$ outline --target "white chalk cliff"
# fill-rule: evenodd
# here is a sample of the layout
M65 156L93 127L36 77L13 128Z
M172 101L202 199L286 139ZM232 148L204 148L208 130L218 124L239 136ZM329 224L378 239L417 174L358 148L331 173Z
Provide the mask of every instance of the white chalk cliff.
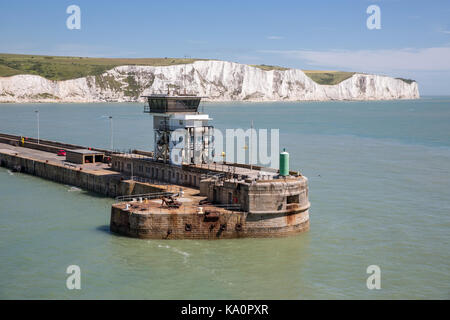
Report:
M176 85L182 88L181 92L195 93L211 101L291 101L362 100L413 99L419 98L417 82L408 83L402 80L384 76L365 74L356 74L336 85L319 85L298 69L264 71L258 68L247 65L222 61L198 61L191 64L158 67L148 66L119 66L98 76L90 76L71 80L55 81L34 75L18 75L10 77L0 77L0 102L110 102L143 101L139 96L154 93L167 93L167 85Z

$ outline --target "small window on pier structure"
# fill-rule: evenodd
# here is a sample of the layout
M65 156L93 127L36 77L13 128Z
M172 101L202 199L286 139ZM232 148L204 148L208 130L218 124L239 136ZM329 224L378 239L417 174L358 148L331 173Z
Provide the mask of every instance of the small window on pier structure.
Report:
M103 162L103 155L95 155L95 160L96 164L98 162Z
M288 196L286 198L286 203L289 204L295 203L299 203L299 195L297 194L298 195L294 195Z

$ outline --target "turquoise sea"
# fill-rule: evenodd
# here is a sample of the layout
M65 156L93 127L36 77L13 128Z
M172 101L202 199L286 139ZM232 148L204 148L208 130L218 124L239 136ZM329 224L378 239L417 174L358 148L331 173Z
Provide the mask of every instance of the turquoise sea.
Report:
M280 145L290 152L291 170L299 170L309 178L311 209L311 230L306 233L281 239L251 239L208 241L163 241L130 239L109 233L110 199L68 186L0 168L0 299L346 299L450 299L450 97L426 97L419 100L363 102L241 103L204 103L204 111L210 114L217 128L249 128L252 119L256 128L280 128ZM109 114L114 118L114 143L117 148L151 149L153 140L151 117L143 113L143 104L1 104L0 109L0 132L33 136L37 135L35 110L39 109L41 138L98 147L109 148ZM81 290L67 290L66 285L66 267L74 264L81 267ZM381 270L381 290L369 290L366 285L368 265L378 265Z

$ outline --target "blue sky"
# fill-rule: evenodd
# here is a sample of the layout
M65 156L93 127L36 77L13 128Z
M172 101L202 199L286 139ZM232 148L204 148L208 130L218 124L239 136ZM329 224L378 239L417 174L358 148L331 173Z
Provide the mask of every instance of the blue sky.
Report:
M421 94L450 94L450 1L379 0L368 1L364 0L270 1L233 0L219 1L131 1L75 1L55 0L25 1L21 0L7 1L0 2L0 52L101 57L181 57L186 56L218 59L253 64L266 64L305 69L340 70L367 72L414 79L418 81ZM66 8L73 3L81 8L81 30L69 30L66 26ZM366 26L367 15L366 10L370 4L379 5L381 12L381 30L369 30Z

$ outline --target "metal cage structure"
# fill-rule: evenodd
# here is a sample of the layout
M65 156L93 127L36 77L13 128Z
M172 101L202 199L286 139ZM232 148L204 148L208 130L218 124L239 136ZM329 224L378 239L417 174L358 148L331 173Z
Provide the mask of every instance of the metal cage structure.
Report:
M153 115L154 143L154 160L160 161L177 165L188 164L203 164L211 162L214 156L213 152L214 148L214 141L213 137L214 127L208 123L212 119L206 114L197 111L202 98L194 95L172 95L158 94L156 95L143 96L147 99L147 103L144 107L144 112Z

